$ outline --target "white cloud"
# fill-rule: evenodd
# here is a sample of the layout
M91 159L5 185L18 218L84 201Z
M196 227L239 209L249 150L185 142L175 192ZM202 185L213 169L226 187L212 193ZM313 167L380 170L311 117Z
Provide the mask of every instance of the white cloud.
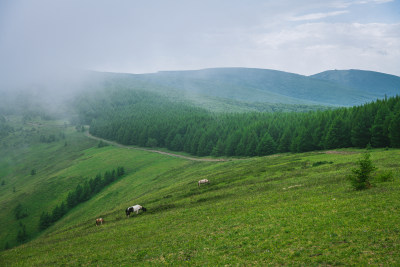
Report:
M299 21L310 20L314 20L321 19L329 17L336 16L348 13L350 11L346 10L340 10L342 11L337 11L321 13L313 13L305 15L299 16L297 16L289 18L290 21Z
M346 69L351 68L356 68L367 69L398 74L397 70L400 66L400 34L400 24L384 24L372 23L368 24L350 23L308 23L274 32L257 35L254 40L257 45L257 49L263 56L264 62L270 62L270 59L279 60L280 67L289 66L289 70L304 74L311 74L326 69L342 68Z
M347 8L353 5L362 5L374 3L377 4L383 4L395 1L393 0L364 0L352 1L344 0L340 0L338 1L333 1L330 5L331 7L338 8Z

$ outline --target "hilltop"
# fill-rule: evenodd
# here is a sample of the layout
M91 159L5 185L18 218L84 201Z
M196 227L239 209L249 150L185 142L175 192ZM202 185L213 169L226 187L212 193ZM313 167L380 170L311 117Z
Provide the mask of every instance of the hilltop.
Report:
M347 86L358 90L366 94L370 94L374 95L378 98L382 98L384 95L388 96L392 96L400 94L400 77L383 73L370 71L356 70L353 69L349 70L334 70L322 72L309 77L333 82L342 86Z

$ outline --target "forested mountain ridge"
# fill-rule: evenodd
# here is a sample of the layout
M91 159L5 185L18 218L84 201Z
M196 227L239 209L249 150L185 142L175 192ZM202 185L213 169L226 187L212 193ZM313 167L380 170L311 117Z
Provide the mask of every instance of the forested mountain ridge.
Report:
M360 70L351 69L349 70L334 70L322 72L311 76L310 77L333 82L343 86L347 86L362 91L362 92L374 94L378 97L382 97L382 95L393 96L400 93L400 77L393 75L382 73L377 72Z
M341 82L336 79L326 77L324 73L308 76L268 69L240 68L214 68L200 70L178 71L163 71L155 73L139 74L97 73L98 77L102 77L106 83L112 83L127 87L139 87L160 92L174 92L187 99L192 100L203 97L212 98L227 99L252 103L270 103L293 104L346 106L360 105L387 96L393 96L400 94L399 77L376 72L352 71L354 77L349 83ZM379 77L379 86L370 86L375 77ZM368 89L363 88L368 85Z
M224 112L239 112L258 111L263 112L320 110L334 107L359 105L387 97L400 95L400 77L376 72L355 70L343 71L329 71L310 76L306 76L280 71L264 69L238 68L217 68L211 69L184 71L164 71L155 73L143 74L112 73L89 71L80 74L79 81L69 83L61 82L49 84L32 84L25 89L0 87L0 115L18 113L22 115L48 111L53 115L66 116L72 109L65 104L72 101L73 96L85 92L94 92L104 89L130 89L157 93L162 97L175 102L185 102L211 111Z

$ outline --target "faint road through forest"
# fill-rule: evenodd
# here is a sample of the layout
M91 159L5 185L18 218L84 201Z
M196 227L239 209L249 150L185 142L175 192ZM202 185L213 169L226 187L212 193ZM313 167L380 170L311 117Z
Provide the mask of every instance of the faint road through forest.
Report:
M157 150L143 148L130 146L120 144L116 142L107 140L102 138L91 135L88 130L85 130L85 135L90 138L101 141L108 144L122 148L130 149L134 149L144 151L150 152L157 153L174 157L177 157L189 160L196 161L217 162L221 162L230 161L226 159L222 159L202 158L198 158L181 155Z

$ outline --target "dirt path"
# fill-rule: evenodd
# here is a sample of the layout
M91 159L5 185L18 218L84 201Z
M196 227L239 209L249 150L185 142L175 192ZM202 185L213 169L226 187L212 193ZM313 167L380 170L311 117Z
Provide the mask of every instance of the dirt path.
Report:
M326 151L323 153L327 154L331 154L346 155L356 154L359 152L353 151L341 151L329 150L331 151Z
M102 141L108 144L122 148L139 150L161 154L169 156L181 158L194 161L218 162L225 162L230 160L224 159L220 159L202 158L198 158L190 157L172 153L156 150L143 148L128 146L120 144L116 142L97 137L90 134L89 131L85 131L85 135L90 138L96 140Z

